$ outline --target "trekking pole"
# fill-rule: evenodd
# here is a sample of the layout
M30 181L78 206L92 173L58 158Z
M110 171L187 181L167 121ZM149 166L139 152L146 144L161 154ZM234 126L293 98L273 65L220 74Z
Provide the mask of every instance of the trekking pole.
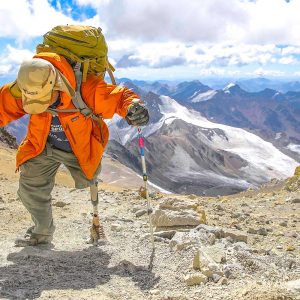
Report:
M146 167L145 157L144 140L144 136L143 136L141 131L142 131L140 127L138 127L138 142L141 156L142 168L143 173L144 189L144 198L146 198L147 202L147 211L149 219L150 231L152 247L153 251L155 249L154 240L153 227L152 225L151 214L153 210L152 209L149 195L148 188L148 177Z

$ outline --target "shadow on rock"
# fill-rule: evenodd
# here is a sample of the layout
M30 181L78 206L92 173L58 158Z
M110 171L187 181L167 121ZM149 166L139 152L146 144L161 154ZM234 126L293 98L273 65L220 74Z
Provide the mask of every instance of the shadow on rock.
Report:
M122 261L117 265L112 267L108 267L111 256L99 248L92 247L79 251L70 252L68 251L53 251L49 248L41 249L38 247L30 247L22 249L20 252L10 254L7 259L15 264L0 267L0 297L4 297L7 299L34 299L39 297L44 290L52 290L72 289L77 290L94 288L99 285L105 284L110 280L112 275L116 275L122 277L129 277L142 290L147 290L153 287L155 283L160 280L147 267L141 266L136 266L128 261Z

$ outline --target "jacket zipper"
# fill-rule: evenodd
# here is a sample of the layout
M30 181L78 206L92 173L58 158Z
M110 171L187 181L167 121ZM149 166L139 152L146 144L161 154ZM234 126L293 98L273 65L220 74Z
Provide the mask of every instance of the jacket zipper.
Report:
M75 145L76 143L76 141L72 132L68 124L66 124L66 131L67 129L70 133L70 135Z

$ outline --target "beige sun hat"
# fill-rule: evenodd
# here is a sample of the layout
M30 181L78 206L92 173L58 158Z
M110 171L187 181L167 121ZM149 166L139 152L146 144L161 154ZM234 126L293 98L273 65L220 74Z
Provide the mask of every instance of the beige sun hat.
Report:
M72 97L74 96L74 90L64 75L49 62L46 60L38 58L33 58L22 63L19 70L17 78L17 82L22 94L23 109L29 114L37 114L46 111L51 103L53 91L56 90L65 92Z

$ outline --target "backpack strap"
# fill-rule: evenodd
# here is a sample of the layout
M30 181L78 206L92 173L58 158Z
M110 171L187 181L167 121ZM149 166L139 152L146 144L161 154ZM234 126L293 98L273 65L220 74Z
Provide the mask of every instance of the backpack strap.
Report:
M81 67L81 63L79 62L77 62L74 68L74 71L76 79L76 88L75 95L72 99L73 105L86 117L91 117L93 114L93 110L88 107L82 98L81 94L82 74Z
M81 111L78 109L61 109L49 108L45 111L53 115L54 116L58 116L58 113L62 112L63 113L69 113Z
M108 60L107 59L107 63L106 70L108 73L112 84L115 85L116 85L116 81L114 76L113 73L115 70L113 66L112 66Z

